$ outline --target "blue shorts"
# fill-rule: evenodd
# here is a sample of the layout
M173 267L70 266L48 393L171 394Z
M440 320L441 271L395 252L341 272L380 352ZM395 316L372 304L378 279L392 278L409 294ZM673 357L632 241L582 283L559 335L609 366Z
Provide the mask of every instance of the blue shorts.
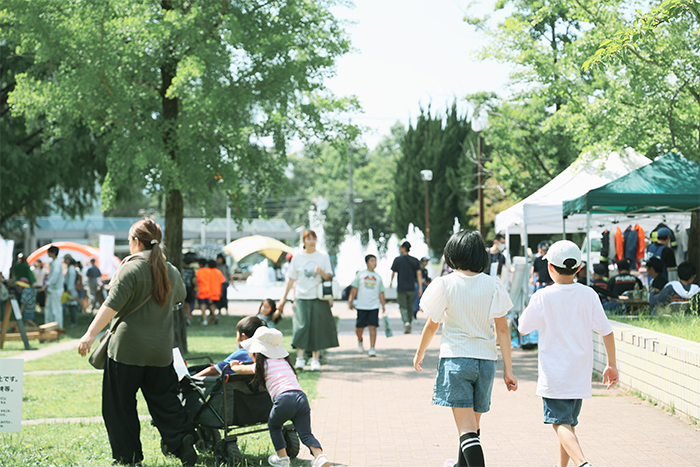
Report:
M496 369L497 361L471 358L441 358L439 363L432 401L433 405L462 408L473 408L476 413L489 412L491 395Z
M553 424L570 425L574 428L578 423L578 416L580 413L582 405L582 399L553 399L543 397L544 421L545 424Z
M378 327L378 309L368 310L363 310L357 309L356 328L363 328L369 326L373 326Z

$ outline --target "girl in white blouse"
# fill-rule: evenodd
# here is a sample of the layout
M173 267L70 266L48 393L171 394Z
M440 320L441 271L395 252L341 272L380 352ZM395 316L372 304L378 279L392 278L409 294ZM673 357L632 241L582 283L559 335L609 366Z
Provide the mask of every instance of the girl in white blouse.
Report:
M421 297L420 308L429 316L422 333L420 345L413 360L415 370L420 371L425 352L439 328L439 324L443 323L440 357L432 404L451 407L460 436L460 447L456 466L485 466L483 452L479 438L479 425L481 414L489 411L491 394L498 356L492 324L494 323L504 362L504 381L509 391L517 390L517 381L512 372L510 333L506 315L513 305L501 281L484 273L488 266L489 257L482 237L478 231L460 231L451 237L444 250L445 261L453 272L432 281Z

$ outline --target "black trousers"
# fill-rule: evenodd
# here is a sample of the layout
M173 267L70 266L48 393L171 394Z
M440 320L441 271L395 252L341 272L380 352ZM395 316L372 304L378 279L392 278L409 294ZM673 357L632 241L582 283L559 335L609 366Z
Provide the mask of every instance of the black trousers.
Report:
M158 430L164 443L173 452L179 448L186 434L195 434L194 429L177 395L177 376L172 365L165 367L145 367L123 364L108 358L105 364L103 382L102 412L112 450L113 459L123 463L135 463L143 460L143 453L140 438L140 424L137 411L136 393L140 389L145 399L154 424Z

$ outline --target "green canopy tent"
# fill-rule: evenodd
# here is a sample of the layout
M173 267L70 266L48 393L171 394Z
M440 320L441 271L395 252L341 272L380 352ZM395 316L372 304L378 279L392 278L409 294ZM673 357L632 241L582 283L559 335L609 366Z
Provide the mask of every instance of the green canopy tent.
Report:
M630 214L669 212L688 212L700 210L700 164L689 160L678 154L668 153L650 164L633 171L607 184L592 190L577 198L563 202L563 214L565 218L571 215L584 212L601 213Z
M567 217L585 212L588 218L587 227L588 241L587 250L590 256L590 221L591 213L607 213L635 215L640 214L683 212L700 211L700 164L675 153L668 153L651 163L598 188L594 189L575 199L563 201L564 226Z

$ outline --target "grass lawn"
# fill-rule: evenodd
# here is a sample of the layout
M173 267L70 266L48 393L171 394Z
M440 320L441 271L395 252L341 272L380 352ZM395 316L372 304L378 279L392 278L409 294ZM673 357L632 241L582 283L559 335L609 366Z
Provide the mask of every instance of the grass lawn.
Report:
M647 315L634 318L628 318L612 315L609 317L614 320L647 329L663 333L696 342L700 342L700 318L696 315L686 315L679 313L674 313L670 315L659 314L655 316Z
M40 375L31 373L40 370L92 370L86 358L80 358L75 349L25 363L25 370L22 419L27 420L51 418L96 417L101 415L101 372L82 374L69 373ZM11 433L0 434L0 465L10 467L34 465L60 466L111 465L111 452L103 422L95 423L65 423L30 425L23 426L21 434ZM189 353L186 358L207 355L215 362L221 361L236 349L235 326L242 316L220 316L221 324L207 327L195 324L188 328L188 339ZM244 466L266 465L267 456L274 452L268 433L241 436L239 446L244 456ZM144 466L181 466L179 459L167 458L160 453L160 436L148 420L141 423L145 458ZM318 373L300 372L299 381L311 400L314 396ZM79 326L70 330L70 338L78 338L83 334L92 319L91 315L83 315L79 321ZM283 344L291 351L291 318L283 318L278 327L285 335ZM200 457L200 466L211 466L215 464L213 455L205 454ZM139 413L145 415L149 412L140 392L137 397ZM0 357L12 356L12 352L8 349L0 353ZM20 342L16 353L24 349ZM304 465L299 460L291 465ZM39 347L38 342L32 341L32 346Z

